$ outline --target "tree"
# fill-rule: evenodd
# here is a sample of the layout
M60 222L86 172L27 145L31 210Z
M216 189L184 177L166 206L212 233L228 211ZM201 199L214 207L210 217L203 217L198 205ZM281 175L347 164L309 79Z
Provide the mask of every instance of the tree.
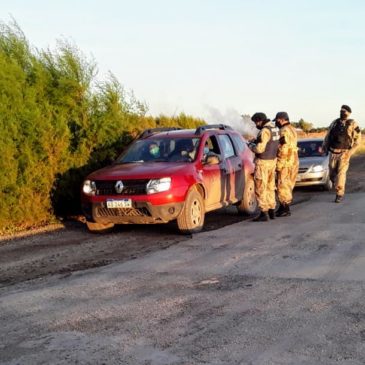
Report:
M304 131L302 132L309 133L313 127L313 124L304 120L305 119L300 119L298 123L299 127L300 128Z
M206 122L182 113L174 117L161 116L157 118L146 116L147 106L137 100L132 92L127 92L111 73L106 81L96 81L96 63L92 60L88 60L75 45L60 41L55 50L38 50L31 47L20 28L15 24L7 25L0 22L0 215L0 234L9 230L28 228L53 220L55 215L68 215L78 213L80 209L80 186L84 177L90 172L113 160L129 142L145 129L161 126L179 126L185 128L194 128Z

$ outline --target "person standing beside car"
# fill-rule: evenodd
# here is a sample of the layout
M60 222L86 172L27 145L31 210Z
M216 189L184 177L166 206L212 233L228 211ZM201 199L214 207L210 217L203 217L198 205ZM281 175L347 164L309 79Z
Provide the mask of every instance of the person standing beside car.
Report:
M249 143L249 147L255 154L255 169L254 173L255 187L255 192L260 210L260 214L252 220L256 222L263 221L267 221L275 218L275 208L276 204L275 197L275 173L277 158L276 159L279 140L279 130L275 126L275 124L268 119L264 113L255 113L251 119L255 124L257 129L259 129L259 133L255 141Z
M291 216L290 205L292 202L293 196L293 192L299 168L299 163L297 141L297 133L295 128L290 124L288 113L284 112L278 112L274 120L280 131L280 137L278 149L276 170L277 174L277 185L278 199L280 204L276 214L277 217Z
M342 200L345 193L346 176L349 165L350 159L359 145L361 137L361 132L359 126L354 120L349 118L352 111L348 105L342 105L340 112L340 117L332 122L324 139L323 148L326 152L330 151L329 170L330 178L335 187L336 193L335 203L340 203Z

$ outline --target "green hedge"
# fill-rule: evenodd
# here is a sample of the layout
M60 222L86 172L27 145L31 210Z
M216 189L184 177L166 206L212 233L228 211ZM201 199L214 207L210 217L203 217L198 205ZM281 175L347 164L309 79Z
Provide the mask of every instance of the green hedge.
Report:
M96 81L96 64L84 57L77 47L61 41L55 50L38 50L30 46L25 36L16 24L0 24L0 205L0 233L35 226L49 222L57 215L67 215L79 213L79 197L80 185L84 176L91 171L104 165L118 155L124 146L128 143L144 129L159 126L178 126L192 128L204 124L203 120L197 119L184 114L174 117L161 116L156 118L146 116L147 108L145 104L138 101L132 93L127 93L115 77L111 74L106 81Z

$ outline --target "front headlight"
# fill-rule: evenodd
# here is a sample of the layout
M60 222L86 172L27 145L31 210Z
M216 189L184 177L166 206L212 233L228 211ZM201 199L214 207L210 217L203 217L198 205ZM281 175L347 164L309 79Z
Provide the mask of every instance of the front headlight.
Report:
M311 171L314 172L322 172L324 169L322 165L314 165L316 166L312 166Z
M96 185L94 181L89 180L85 180L83 184L83 192L87 195L95 195L96 191Z
M169 177L164 177L166 178L157 179L153 179L149 181L146 188L147 188L147 194L152 194L161 192L169 190L171 186L171 178Z

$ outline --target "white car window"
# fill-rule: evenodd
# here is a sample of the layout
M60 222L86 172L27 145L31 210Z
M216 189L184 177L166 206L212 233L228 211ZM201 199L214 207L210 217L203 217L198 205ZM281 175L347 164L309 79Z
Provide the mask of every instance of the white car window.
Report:
M223 150L224 157L227 158L234 156L235 154L234 148L230 139L228 135L219 135L218 137Z

